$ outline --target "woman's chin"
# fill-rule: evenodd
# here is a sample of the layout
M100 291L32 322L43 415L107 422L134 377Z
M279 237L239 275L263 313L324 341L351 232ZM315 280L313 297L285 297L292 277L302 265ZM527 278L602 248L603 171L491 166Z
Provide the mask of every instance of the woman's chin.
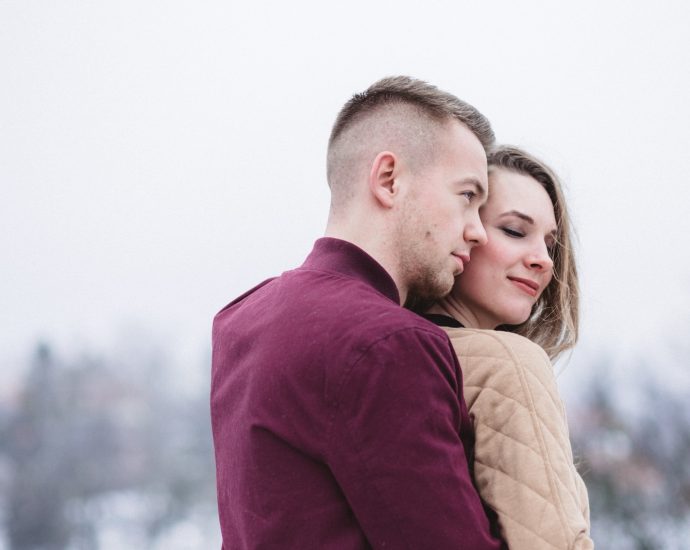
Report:
M500 326L509 326L520 325L527 321L531 313L531 310L526 312L512 312L504 316Z

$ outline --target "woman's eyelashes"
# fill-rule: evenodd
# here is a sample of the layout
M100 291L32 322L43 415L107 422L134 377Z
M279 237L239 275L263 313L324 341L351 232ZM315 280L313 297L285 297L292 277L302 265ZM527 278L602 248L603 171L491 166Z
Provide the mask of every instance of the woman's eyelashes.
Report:
M513 228L504 226L498 228L506 235L512 238L521 239L527 237L527 233L524 232L518 229ZM549 257L553 258L556 251L557 244L554 240L547 238L544 242Z
M511 228L503 226L504 227L500 227L501 231L502 231L507 235L514 238L521 238L525 236L526 235L522 232L518 230Z

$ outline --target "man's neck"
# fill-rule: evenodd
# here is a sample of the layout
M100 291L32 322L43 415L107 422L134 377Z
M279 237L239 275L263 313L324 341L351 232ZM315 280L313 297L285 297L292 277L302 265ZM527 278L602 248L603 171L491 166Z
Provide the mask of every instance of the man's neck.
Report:
M324 234L325 237L335 238L349 242L360 248L380 264L393 280L400 296L400 303L404 304L407 297L407 287L401 284L399 273L398 262L383 243L377 241L370 238L366 238L357 231L347 230L336 225L329 223ZM372 229L369 233L377 235L382 233Z

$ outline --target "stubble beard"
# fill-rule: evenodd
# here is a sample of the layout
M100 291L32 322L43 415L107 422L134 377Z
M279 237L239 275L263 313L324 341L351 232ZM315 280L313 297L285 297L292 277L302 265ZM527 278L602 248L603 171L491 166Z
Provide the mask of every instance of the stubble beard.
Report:
M454 283L454 276L448 265L447 259L433 261L429 256L429 250L434 248L433 239L428 231L425 239L416 243L408 243L406 250L401 250L400 265L403 280L407 282L407 294L406 305L412 305L416 309L427 307L450 292Z
M438 250L439 246L435 239L433 227L425 216L420 215L416 205L409 201L397 229L399 267L401 276L407 287L406 307L410 304L414 305L413 309L419 312L419 307L428 306L449 293L454 285L454 273L449 266L449 257L434 257L434 251Z

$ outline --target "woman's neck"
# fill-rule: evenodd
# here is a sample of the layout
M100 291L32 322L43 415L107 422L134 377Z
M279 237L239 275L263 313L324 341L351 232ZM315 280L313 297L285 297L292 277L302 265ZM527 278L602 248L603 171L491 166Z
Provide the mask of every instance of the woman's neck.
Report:
M440 314L451 317L467 328L479 328L483 329L496 327L483 326L480 320L467 308L450 294L434 303L428 310L427 313Z

